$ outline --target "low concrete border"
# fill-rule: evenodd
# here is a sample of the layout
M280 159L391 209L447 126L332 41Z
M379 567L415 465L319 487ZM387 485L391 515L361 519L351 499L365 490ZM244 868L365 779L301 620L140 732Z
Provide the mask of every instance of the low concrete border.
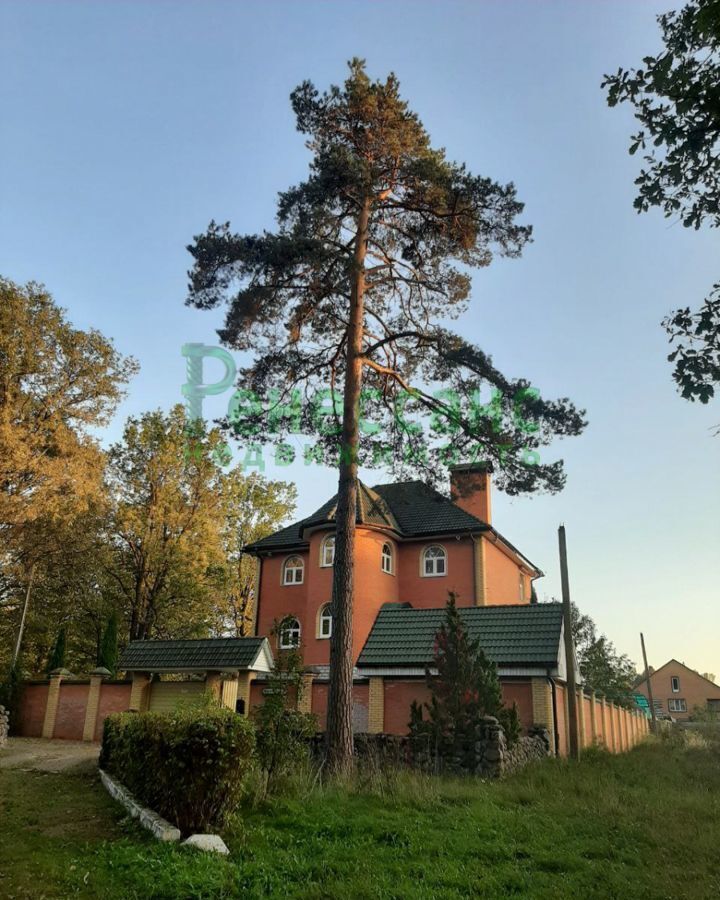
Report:
M100 776L104 786L110 795L125 807L131 816L139 820L140 824L149 831L159 840L165 842L176 842L180 840L181 834L179 829L148 808L142 807L128 790L103 770L99 769Z

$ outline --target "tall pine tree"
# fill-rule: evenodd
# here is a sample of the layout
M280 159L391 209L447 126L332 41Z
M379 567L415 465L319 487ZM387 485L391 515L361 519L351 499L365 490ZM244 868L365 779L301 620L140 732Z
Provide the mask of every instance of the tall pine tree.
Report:
M470 291L469 269L488 266L495 254L516 258L530 238L531 228L516 221L523 208L512 184L502 185L447 160L442 150L432 148L423 124L400 97L397 77L371 82L361 60L352 60L347 82L322 94L308 81L290 95L293 109L312 156L309 179L280 195L276 232L241 236L214 222L188 249L194 258L187 303L204 309L229 304L221 339L233 349L253 352L253 362L241 373L237 409L228 424L257 444L282 442L285 433L301 431L316 437L312 457L339 466L328 723L328 761L331 771L345 771L352 765L352 632L353 564L359 464L392 466L396 475L415 470L432 480L448 461L480 459L494 463L499 485L511 493L540 489L559 490L565 481L561 461L541 464L536 450L557 435L573 435L583 430L583 417L568 400L543 401L525 380L509 380L493 366L488 356L443 325L466 309ZM302 394L312 399L301 408Z
M47 674L64 667L66 651L66 629L63 625L59 630L57 635L56 640L48 660L47 667Z

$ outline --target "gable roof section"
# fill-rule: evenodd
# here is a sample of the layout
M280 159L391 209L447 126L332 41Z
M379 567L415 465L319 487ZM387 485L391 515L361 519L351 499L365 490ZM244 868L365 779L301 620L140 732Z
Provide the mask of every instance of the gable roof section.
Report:
M471 637L478 639L485 653L500 668L556 668L561 658L562 608L560 603L460 608L459 613ZM445 609L418 609L388 605L380 610L357 663L359 669L382 668L423 668L432 662L435 635L445 619Z
M131 641L123 653L117 667L126 671L170 672L220 670L249 670L267 671L272 665L272 655L267 639L260 637L221 638L190 640L159 640Z
M698 672L690 667L674 658L671 659L656 670L651 673L650 678L652 679L667 667L673 663L685 669L687 672L705 682L710 686L720 691L720 685L706 678ZM637 684L635 689L639 689L647 685L647 678L643 677Z

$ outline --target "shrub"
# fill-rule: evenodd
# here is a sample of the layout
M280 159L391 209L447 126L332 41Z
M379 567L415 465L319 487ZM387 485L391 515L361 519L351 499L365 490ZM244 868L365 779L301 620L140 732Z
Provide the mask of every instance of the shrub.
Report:
M317 719L313 714L300 712L294 707L301 701L303 689L302 675L304 670L301 648L292 648L278 653L267 683L267 689L263 703L252 712L257 731L257 756L264 776L262 791L263 796L275 789L279 780L309 758L309 740L317 730ZM277 633L286 624L284 620L274 626L273 633Z
M504 730L508 747L516 742L520 733L520 724L516 706L509 708L503 706L501 687L495 664L485 655L477 639L471 638L456 607L455 595L450 593L444 622L436 634L432 666L426 668L426 682L431 694L430 702L422 707L415 702L411 706L409 728L414 755L423 757L429 754L436 769L452 767L473 772L477 762L476 746L483 736L484 716L496 717ZM426 710L429 718L423 717Z
M100 761L100 766L114 776L142 802L178 826L183 833L207 830L208 826L221 826L239 803L247 774L251 767L255 741L254 728L250 722L228 708L181 710L169 715L153 713L121 713L110 716L105 721Z

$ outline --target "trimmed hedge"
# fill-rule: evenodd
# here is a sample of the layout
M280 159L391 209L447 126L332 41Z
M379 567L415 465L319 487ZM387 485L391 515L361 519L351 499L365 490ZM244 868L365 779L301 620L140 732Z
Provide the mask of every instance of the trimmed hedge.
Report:
M207 830L209 826L221 826L240 801L246 776L251 768L255 742L255 731L251 722L228 709L181 710L169 715L130 712L111 715L105 720L99 766L115 777L143 803L177 826L184 834Z

